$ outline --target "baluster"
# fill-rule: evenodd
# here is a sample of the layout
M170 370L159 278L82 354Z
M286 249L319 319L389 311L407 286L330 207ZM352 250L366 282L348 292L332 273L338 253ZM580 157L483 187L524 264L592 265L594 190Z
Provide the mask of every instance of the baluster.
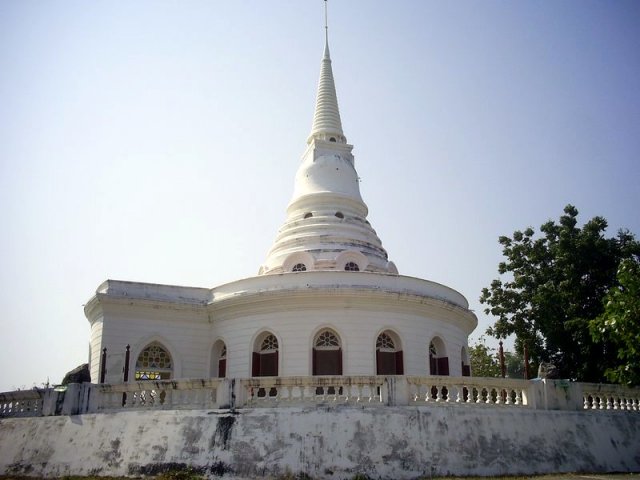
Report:
M413 391L413 396L414 400L413 400L415 403L420 402L422 402L421 391L421 386L419 385L412 385Z
M344 401L345 403L349 403L353 402L354 392L355 391L357 392L357 388L356 390L353 389L358 386L352 385L347 385L343 387L344 389L344 397L345 395Z
M453 398L453 402L458 403L462 402L461 401L462 393L462 389L463 388L458 385L454 386L452 386L449 391L450 400L452 398Z
M369 385L365 385L361 387L362 390L361 395L366 402L371 403L374 399L374 395L375 397L376 393L373 386Z
M409 387L409 401L417 402L418 398L418 394L416 386L412 384L410 384Z
M307 384L301 387L300 386L301 401L306 402L308 402L314 400L314 391L313 387Z
M493 388L492 391L492 395L494 391L495 393L495 401L493 402L495 405L499 405L503 403L504 401L503 396L503 392L502 390L497 388Z

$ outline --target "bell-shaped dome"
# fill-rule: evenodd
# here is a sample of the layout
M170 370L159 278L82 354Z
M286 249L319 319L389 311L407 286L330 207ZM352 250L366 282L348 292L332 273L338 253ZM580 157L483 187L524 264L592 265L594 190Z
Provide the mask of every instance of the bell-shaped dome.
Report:
M312 195L325 192L330 192L335 195L341 195L362 203L358 181L358 176L353 165L351 155L334 151L322 152L316 151L314 155L309 155L302 163L296 175L292 204L297 200L308 195Z

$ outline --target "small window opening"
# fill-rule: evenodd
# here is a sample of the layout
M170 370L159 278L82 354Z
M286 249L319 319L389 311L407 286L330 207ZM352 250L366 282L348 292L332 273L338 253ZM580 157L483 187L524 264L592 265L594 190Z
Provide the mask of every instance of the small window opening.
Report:
M377 339L376 348L382 351L395 352L396 350L395 344L392 338L386 333L382 333Z
M336 138L334 137L330 137L330 142L334 142L334 143L336 142Z
M313 217L313 214L311 212L307 212L304 216L304 220L305 219Z
M316 338L315 345L315 349L323 349L332 350L340 348L340 341L334 333L330 331L324 331Z
M278 342L275 336L270 334L264 338L260 347L260 352L265 353L274 352L278 350Z
M305 271L307 270L306 265L302 263L297 263L299 264L294 265L292 269L292 272L300 272Z
M359 271L359 266L354 262L347 262L345 266L345 271Z
M343 219L344 217L343 213L341 212L336 212L335 215L337 218Z
M135 380L162 380L171 378L172 370L172 361L168 352L159 344L154 342L143 350L138 357L136 364Z

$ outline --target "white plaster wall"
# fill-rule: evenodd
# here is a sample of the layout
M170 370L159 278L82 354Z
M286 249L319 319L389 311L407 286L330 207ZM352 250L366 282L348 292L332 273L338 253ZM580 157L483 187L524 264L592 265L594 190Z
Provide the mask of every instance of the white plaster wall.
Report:
M155 340L164 345L172 356L174 367L173 378L207 378L211 376L211 350L215 340L222 339L227 347L227 377L243 378L251 376L251 356L255 339L261 332L270 331L279 339L279 376L311 375L312 339L321 328L331 328L340 335L343 352L343 375L372 375L376 373L375 344L378 335L387 328L400 338L403 351L405 375L428 375L428 345L436 335L443 340L449 361L451 375L461 376L461 348L467 345L467 336L476 324L475 316L467 310L467 303L462 295L444 286L414 278L389 275L337 272L306 272L298 274L270 275L246 279L209 290L128 282L106 281L86 309L91 325L92 354L90 367L93 381L99 382L100 355L103 348L107 347L107 383L120 383L123 379L126 344L131 345L130 380L134 378L136 360L142 349Z
M279 341L280 376L312 375L311 358L312 341L316 333L324 328L330 328L339 334L342 342L343 358L343 374L348 375L375 375L375 344L378 334L385 330L392 330L400 337L404 354L405 375L428 375L428 344L435 335L440 336L446 343L451 375L461 376L461 346L467 344L467 338L465 334L445 321L399 312L325 306L321 308L302 307L296 311L287 310L266 314L257 314L215 321L214 334L223 338L227 343L229 377L246 377L251 375L250 361L254 338L261 332L267 330L275 334Z
M141 351L153 341L158 341L167 348L172 357L174 368L174 378L208 378L208 359L211 346L211 329L206 312L202 312L164 308L149 308L121 305L109 305L104 308L102 335L102 346L107 348L107 370L106 383L122 383L126 344L130 344L130 381L134 378L136 360Z
M100 361L102 350L102 334L103 326L102 315L91 324L90 331L90 356L89 360L91 381L94 383L98 383L100 379L99 377Z
M178 466L201 468L203 472L228 478L251 478L303 472L314 478L351 478L359 473L375 478L406 479L436 475L527 475L558 472L640 472L640 445L636 436L640 428L640 416L632 412L575 412L457 406L360 408L321 406L317 408L246 409L235 411L160 411L10 419L0 419L0 473L7 475L36 475L46 477L95 474L106 475L138 475Z

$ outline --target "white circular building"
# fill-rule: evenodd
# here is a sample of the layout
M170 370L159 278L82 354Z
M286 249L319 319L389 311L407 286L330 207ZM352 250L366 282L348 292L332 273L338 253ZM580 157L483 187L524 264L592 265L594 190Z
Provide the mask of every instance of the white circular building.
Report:
M295 181L293 196L287 210L287 217L257 276L208 289L106 280L84 309L91 324L90 366L93 382L117 383L127 380L224 377L342 375L469 375L468 336L478 324L464 297L450 288L430 281L400 275L367 218L368 209L361 197L353 155L342 129L328 46L325 42L312 130Z

